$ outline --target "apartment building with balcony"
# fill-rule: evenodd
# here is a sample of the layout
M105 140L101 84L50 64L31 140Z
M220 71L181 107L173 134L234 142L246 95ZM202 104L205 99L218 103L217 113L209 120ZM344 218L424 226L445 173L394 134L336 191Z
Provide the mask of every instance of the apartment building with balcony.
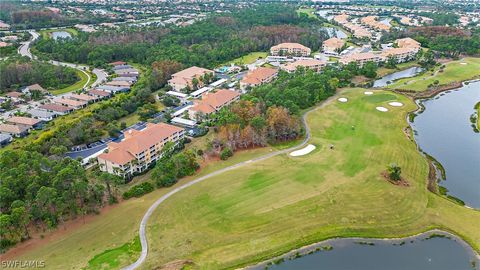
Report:
M97 158L100 170L123 177L130 177L136 173L140 173L148 169L150 165L158 160L162 157L162 150L165 144L169 142L177 144L184 138L185 133L184 129L171 125L163 123L156 124L148 123L145 129L141 130L130 129L124 132L124 140L118 143L114 142L109 143L107 152L100 154Z

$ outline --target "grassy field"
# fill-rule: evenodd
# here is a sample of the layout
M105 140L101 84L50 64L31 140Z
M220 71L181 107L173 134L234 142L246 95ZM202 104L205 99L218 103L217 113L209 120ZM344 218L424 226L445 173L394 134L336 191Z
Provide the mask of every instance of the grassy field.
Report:
M71 34L73 36L78 35L78 31L76 29L72 28L67 28L63 29L54 29L42 30L41 29L40 34L44 40L50 38L53 32L67 32Z
M233 64L238 65L245 65L254 63L258 58L265 58L269 55L268 54L267 52L253 52L235 59L224 64L225 65L229 65L233 63Z
M318 147L315 151L303 157L294 158L282 155L219 175L176 194L159 207L152 217L147 230L150 253L143 269L150 269L176 259L193 259L199 268L212 269L239 266L280 254L296 247L336 236L394 237L410 235L432 228L441 228L456 233L480 250L480 212L459 206L426 190L427 162L417 151L414 143L408 140L402 132L405 123L405 113L415 108L414 103L403 96L377 90L373 96L365 96L362 89L349 89L341 94L350 100L346 103L333 103L309 115L307 120L312 131L311 142ZM140 221L147 208L159 197L175 188L159 189L138 199L132 199L108 209L76 229L47 235L41 244L16 257L20 260L44 259L48 269L80 269L88 265L90 269L111 269L133 262L138 256L137 232ZM208 163L198 175L181 180L181 184L224 167L270 152L273 148L262 148L238 153L227 161ZM380 174L390 162L397 162L402 167L403 175L410 183L409 187L395 186L384 180ZM389 107L387 101L397 100L407 105L400 108ZM375 110L376 105L388 107L391 111L382 113ZM328 149L330 144L335 146L334 150Z
M61 227L53 233L45 233L44 239L40 239L39 235L35 236L33 242L41 241L21 254L13 258L21 260L27 260L40 259L45 260L47 269L82 269L90 264L90 269L110 269L110 266L123 265L134 260L138 257L138 247L134 244L141 218L151 204L159 197L177 187L176 185L169 188L158 189L140 198L134 198L104 210L100 215L89 217L85 223L80 218L75 225L68 225L66 232ZM183 184L195 178L217 170L267 153L274 150L268 147L236 153L230 160L209 163L194 177L190 177L180 180L179 184ZM31 240L29 244L34 245ZM75 229L67 229L72 227Z
M315 10L316 9L310 8L301 8L297 10L297 13L300 14L305 14L309 17L312 18L316 18L318 17L314 14Z
M71 85L67 87L60 89L56 89L50 90L48 91L54 95L58 95L63 94L74 91L82 89L88 79L88 76L83 72L79 70L76 70L77 75L80 77L80 80L74 84ZM93 83L94 79L92 78L91 77L89 84ZM84 71L87 72L91 76L89 71Z
M464 208L426 190L428 167L426 160L419 154L414 143L408 140L401 130L406 126L405 113L415 108L415 104L403 96L380 91L371 96L365 96L362 89L350 89L341 94L350 100L346 103L335 102L311 114L307 119L312 131L311 143L318 147L315 151L303 157L292 158L287 155L282 155L217 176L177 193L160 206L151 218L147 231L150 252L143 269L149 269L177 259L193 259L199 269L214 269L233 268L281 254L294 248L336 236L395 237L410 235L433 228L440 228L451 231L463 237L480 251L480 212ZM390 162L397 162L402 168L403 176L410 183L409 187L396 186L386 181L381 174ZM397 100L407 105L401 108L390 107L386 102ZM385 106L391 111L384 113L375 110L375 106ZM328 149L331 144L335 146L334 150Z
M407 78L396 81L387 87L391 89L399 89L419 91L427 90L429 85L433 84L437 79L440 85L445 85L454 82L462 81L470 79L480 75L480 58L473 58L469 57L464 59L450 62L445 64L444 72L438 72L440 67L436 67L434 72L428 71L421 75L414 78Z

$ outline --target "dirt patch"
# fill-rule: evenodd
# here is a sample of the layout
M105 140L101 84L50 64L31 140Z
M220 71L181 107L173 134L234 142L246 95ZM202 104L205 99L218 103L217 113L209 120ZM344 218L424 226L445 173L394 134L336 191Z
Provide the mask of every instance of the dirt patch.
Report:
M435 167L431 161L428 161L429 167L429 171L427 187L428 190L436 194L440 193L439 192L437 181L437 175Z
M407 180L402 177L401 178L399 181L395 181L390 179L387 171L383 171L381 174L384 179L392 184L399 186L408 187L410 186Z
M462 82L452 82L452 83L435 87L430 88L426 91L418 92L412 90L398 89L394 89L393 91L397 93L406 95L415 99L421 99L433 97L439 93L449 90L459 88L463 86Z
M177 261L173 261L159 267L153 269L158 270L178 270L183 269L185 268L183 267L195 265L194 264L192 260L175 260Z
M405 135L410 141L414 141L411 135L412 134L411 129L411 128L412 127L408 126L402 129L402 130Z
M110 205L104 207L100 210L99 214L92 214L76 218L65 222L61 224L56 228L51 230L45 231L41 230L31 230L30 232L31 238L23 242L17 244L13 247L8 250L0 256L0 260L11 260L33 249L40 248L47 243L61 238L80 228L80 227L93 221L114 208L119 206L121 204L119 202L118 204Z

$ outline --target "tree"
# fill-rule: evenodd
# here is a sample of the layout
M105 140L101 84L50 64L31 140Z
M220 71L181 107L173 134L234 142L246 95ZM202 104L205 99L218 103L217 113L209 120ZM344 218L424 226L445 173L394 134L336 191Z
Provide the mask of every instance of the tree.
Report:
M226 160L230 157L233 156L233 152L230 147L226 147L221 151L220 158L222 160Z
M397 163L393 163L388 166L387 165L387 169L388 175L391 180L397 181L401 180L401 167L396 164Z

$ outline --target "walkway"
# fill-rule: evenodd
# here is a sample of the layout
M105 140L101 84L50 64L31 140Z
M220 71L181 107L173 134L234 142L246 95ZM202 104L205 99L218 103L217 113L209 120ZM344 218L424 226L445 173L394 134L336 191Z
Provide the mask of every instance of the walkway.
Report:
M141 220L139 231L139 235L142 249L140 257L132 264L122 269L125 270L132 270L138 268L145 260L148 254L148 244L146 236L146 227L150 217L159 205L176 193L184 189L194 185L219 174L236 169L245 165L248 164L265 160L278 155L287 153L293 150L304 146L309 140L311 136L310 129L306 122L306 117L312 112L321 108L322 108L336 99L338 95L334 95L320 104L320 105L306 112L301 118L306 130L306 135L304 140L299 145L286 149L273 152L250 160L244 161L228 167L219 170L198 178L182 185L162 196L151 205Z

